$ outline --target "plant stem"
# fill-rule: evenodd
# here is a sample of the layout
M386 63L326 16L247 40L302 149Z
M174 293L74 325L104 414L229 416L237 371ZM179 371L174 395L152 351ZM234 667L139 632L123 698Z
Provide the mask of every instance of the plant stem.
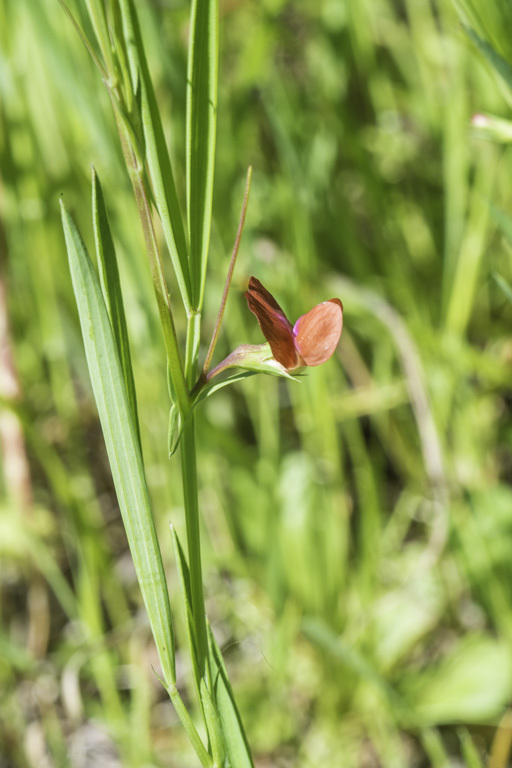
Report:
M211 768L213 761L204 746L190 716L175 686L167 689L178 716L184 727L191 743L194 748L203 768Z
M178 406L182 415L186 416L190 407L190 400L178 343L161 259L152 222L151 211L142 176L142 169L139 169L135 152L132 146L123 121L117 110L117 106L113 100L115 114L122 147L129 174L131 179L142 224L146 247L150 264L151 273L164 339L165 345Z
M185 377L188 388L192 389L196 376L197 364L200 340L201 320L201 312L194 310L190 310L187 316L187 334L185 360Z
M199 519L197 471L195 432L195 417L192 413L186 422L181 439L181 456L183 488L186 524L192 610L197 652L197 659L199 678L204 677L206 671L209 679L209 670L207 666L207 646L206 623L202 574Z

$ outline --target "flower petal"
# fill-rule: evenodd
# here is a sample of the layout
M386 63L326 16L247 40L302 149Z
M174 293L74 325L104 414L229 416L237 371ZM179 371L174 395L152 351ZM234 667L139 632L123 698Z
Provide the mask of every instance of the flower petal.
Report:
M293 369L299 367L302 363L295 346L292 326L282 309L274 298L255 277L251 277L248 290L245 294L250 311L256 316L263 334L269 343L274 357L277 361L287 369Z
M340 338L343 322L343 306L341 301L336 298L324 302L318 305L297 320L293 329L295 337L295 345L298 352L308 366L315 366L327 361L333 354Z

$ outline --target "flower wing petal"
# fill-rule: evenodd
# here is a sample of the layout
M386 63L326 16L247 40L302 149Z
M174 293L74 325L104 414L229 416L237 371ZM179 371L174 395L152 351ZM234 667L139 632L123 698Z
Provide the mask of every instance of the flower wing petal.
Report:
M282 309L274 298L255 277L251 277L248 290L245 294L250 311L256 316L263 334L269 343L274 357L277 361L287 369L297 368L301 363L295 347L293 329Z
M327 361L333 354L341 336L343 321L343 306L341 301L336 298L324 302L318 305L297 320L293 330L295 337L295 345L298 352L308 366L315 366Z

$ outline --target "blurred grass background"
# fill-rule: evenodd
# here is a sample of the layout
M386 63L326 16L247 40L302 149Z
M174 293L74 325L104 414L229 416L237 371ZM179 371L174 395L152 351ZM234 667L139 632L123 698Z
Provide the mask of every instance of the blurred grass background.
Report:
M294 319L319 301L338 295L345 305L345 325L337 357L294 386L263 375L221 392L206 402L199 420L200 472L208 614L225 656L258 768L457 766L507 766L512 700L512 540L511 303L492 274L512 283L512 256L495 210L512 210L511 150L470 135L470 117L477 111L508 117L511 97L475 50L449 0L350 0L233 2L222 2L218 143L211 259L206 298L205 344L217 310L241 204L246 167L255 166L247 223L217 359L241 343L263 341L242 296L249 276L255 273ZM106 92L74 30L53 0L0 0L0 199L2 330L0 418L3 459L0 488L0 766L195 766L170 704L152 669L156 657L122 529L87 373L57 207L61 193L90 242L90 166L93 161L102 180L118 249L130 330L146 466L172 591L176 580L168 523L183 526L178 459L166 460L168 403L164 354L140 230ZM188 5L176 2L137 3L180 192L184 192L185 87ZM501 20L493 15L488 28L499 36ZM175 603L178 632L185 632Z

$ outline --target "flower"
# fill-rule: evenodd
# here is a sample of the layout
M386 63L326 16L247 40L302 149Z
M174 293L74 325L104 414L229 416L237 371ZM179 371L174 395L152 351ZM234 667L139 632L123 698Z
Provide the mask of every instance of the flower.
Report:
M230 368L243 368L248 376L260 372L290 378L294 378L291 374L297 373L307 366L315 366L327 361L333 354L340 338L343 322L343 306L341 301L336 298L323 302L298 319L294 326L290 323L279 304L255 277L250 277L248 290L245 294L250 310L257 318L267 343L259 345L244 344L238 347L211 371L205 373L201 383L209 382L220 373ZM242 377L237 375L230 380L237 380ZM199 387L198 391L205 395L205 391Z
M255 277L250 277L248 290L245 294L250 311L256 316L262 331L270 346L274 359L290 373L306 366L315 366L326 362L333 354L341 336L343 321L343 306L338 297L322 302L300 317L293 326L275 299Z

